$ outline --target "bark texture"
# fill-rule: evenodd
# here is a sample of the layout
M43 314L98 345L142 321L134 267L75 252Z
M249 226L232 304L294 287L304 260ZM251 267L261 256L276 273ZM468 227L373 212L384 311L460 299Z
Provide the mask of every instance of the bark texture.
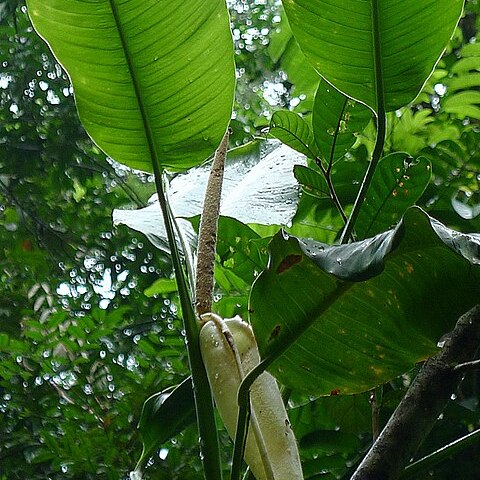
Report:
M229 139L229 131L228 129L223 139L215 154L206 189L203 211L201 217L199 232L196 273L195 282L195 304L197 315L201 315L205 313L211 312L214 286L214 268L217 236L218 220L220 209L220 203L222 188L225 161Z
M441 351L425 363L404 397L378 438L350 480L394 480L398 478L434 425L463 378L463 373L460 369L455 370L455 365L471 361L480 343L480 305L477 305L459 319L454 329L447 337Z

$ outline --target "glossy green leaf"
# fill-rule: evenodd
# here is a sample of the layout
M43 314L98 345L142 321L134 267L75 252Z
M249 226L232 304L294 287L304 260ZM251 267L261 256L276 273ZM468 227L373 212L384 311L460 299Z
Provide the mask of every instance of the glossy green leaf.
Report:
M453 33L463 8L463 0L385 0L381 2L374 0L353 1L347 0L332 1L328 0L288 0L283 3L293 32L301 48L316 70L328 81L345 94L364 103L377 112L383 103L387 112L412 102L431 73L442 52Z
M154 452L158 448L164 443L179 433L187 426L195 421L195 407L192 382L191 377L189 377L176 387L172 387L151 396L144 403L138 427L142 438L143 446L142 454L137 467L142 465Z
M221 285L224 291L234 293L230 290L235 290L234 279L238 279L241 287L236 289L238 292L243 293L250 288L257 274L265 268L267 260L267 255L266 246L269 240L263 239L248 226L233 218L220 216L219 221L218 235L216 252L217 254L217 262L216 269L220 267L226 280L230 279L231 281Z
M316 242L278 235L271 242L269 267L256 279L250 299L250 317L263 358L275 358L270 370L287 386L313 394L329 394L334 390L342 395L362 392L390 380L410 369L416 363L435 353L439 338L452 329L458 317L478 302L480 295L480 235L463 235L448 229L414 206L408 210L397 228L361 242L338 246L331 246Z
M112 0L87 1L69 0L28 0L28 10L35 28L46 40L59 60L68 72L74 87L77 106L82 122L92 139L110 156L119 162L141 170L152 171L152 161L158 161L162 167L178 170L190 167L204 161L219 144L230 119L233 97L234 77L233 49L226 6L223 0L202 1Z
M357 139L357 135L361 133L370 121L372 116L370 110L363 105L348 98L325 81L323 79L320 83L316 93L313 112L312 126L316 144L323 159L335 161L343 157L351 148Z
M271 120L269 133L277 138L290 147L310 158L318 157L318 153L313 135L309 125L303 118L296 113L283 110L274 113Z
M324 176L317 170L301 165L296 165L294 168L294 174L296 179L302 185L304 193L320 198L329 198L328 186Z
M372 182L356 223L356 232L359 238L371 237L396 225L405 211L417 201L425 190L431 179L431 162L424 157L415 159L404 153L393 153L380 160L375 172Z

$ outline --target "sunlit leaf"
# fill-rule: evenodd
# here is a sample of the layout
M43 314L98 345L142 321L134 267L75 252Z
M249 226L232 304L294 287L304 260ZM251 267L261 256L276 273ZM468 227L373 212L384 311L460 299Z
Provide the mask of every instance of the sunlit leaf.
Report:
M179 170L198 164L207 158L219 144L230 119L235 79L232 42L227 9L224 1L180 0L169 1L139 0L120 2L101 0L94 2L71 0L28 0L28 10L35 28L46 39L56 56L68 72L74 87L77 106L82 122L90 136L106 153L119 162L138 169L152 171L152 162L157 161L164 167Z
M258 142L228 152L222 194L221 215L234 218L246 224L277 225L287 225L293 217L298 203L299 187L293 174L293 166L306 163L304 156L275 141L260 149ZM208 164L172 178L169 187L170 204L188 244L193 244L195 240L195 232L190 223L182 219L193 217L201 213L206 185L210 169ZM115 210L113 214L114 223L126 225L145 234L160 248L166 248L166 235L158 202L153 198L150 205L141 210Z
M394 110L412 101L416 96L431 73L442 52L453 33L463 7L463 0L441 0L434 2L427 0L385 0L381 2L374 0L357 1L341 0L334 2L323 0L287 0L284 5L293 33L301 48L314 67L325 79L347 95L360 101L377 111L380 104L384 102L386 111Z
M164 295L170 293L177 292L177 285L175 279L165 278L159 278L154 283L144 290L144 294L148 297L152 297L156 295Z
M268 52L272 61L287 75L288 82L293 84L290 94L295 97L291 100L290 104L294 111L307 112L311 111L316 90L320 77L310 64L301 50L291 31L287 18L282 8L278 13L281 19L270 39L268 47ZM294 101L299 101L298 105Z
M463 91L446 98L443 103L443 108L446 112L458 115L462 118L466 116L476 119L480 119L480 91Z
M321 198L328 198L329 196L328 186L326 182L325 177L318 171L308 167L300 165L297 165L294 170L295 177L298 181L304 188L304 190L307 194Z

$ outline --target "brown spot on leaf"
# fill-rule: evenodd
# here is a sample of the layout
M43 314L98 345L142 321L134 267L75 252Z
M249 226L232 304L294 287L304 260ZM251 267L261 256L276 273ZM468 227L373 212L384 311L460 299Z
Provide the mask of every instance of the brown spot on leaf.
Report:
M279 274L282 273L301 261L303 256L299 255L287 255L281 262L277 268L276 272Z
M338 396L340 393L340 389L335 389L331 391L330 394L332 396Z
M25 251L31 251L33 247L32 242L30 240L26 239L27 240L23 240L22 245L22 250Z
M271 341L278 336L281 330L281 325L276 325L272 331L269 337L268 341Z

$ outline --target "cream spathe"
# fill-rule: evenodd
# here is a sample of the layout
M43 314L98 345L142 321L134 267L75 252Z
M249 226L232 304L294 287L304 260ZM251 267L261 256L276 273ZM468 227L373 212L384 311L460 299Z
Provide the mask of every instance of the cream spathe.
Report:
M245 460L251 469L257 480L302 480L303 478L297 446L275 377L264 371L254 382L251 389L251 416L245 451ZM243 379L260 361L258 347L251 327L239 317L224 319L213 313L202 315L204 323L200 333L200 346L203 359L217 407L229 434L234 439L238 413L237 395L239 387Z

